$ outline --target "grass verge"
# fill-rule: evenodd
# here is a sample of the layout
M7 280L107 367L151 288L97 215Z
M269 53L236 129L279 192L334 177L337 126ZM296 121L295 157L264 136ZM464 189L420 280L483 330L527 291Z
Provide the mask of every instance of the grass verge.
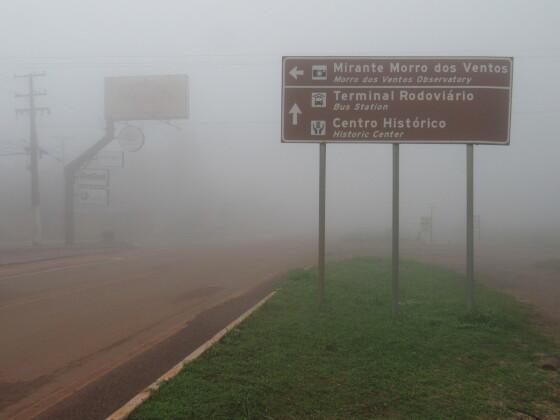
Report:
M390 260L360 258L328 265L326 289L328 302L320 309L316 297L316 271L295 270L287 275L280 291L255 314L159 390L132 414L132 419L161 419L182 418L205 419L300 419L304 418L333 419L385 418L406 419L539 418L560 418L559 378L556 372L543 371L538 366L538 357L560 353L558 347L534 329L530 321L530 310L510 297L483 287L477 287L478 314L465 315L463 277L446 269L410 262L402 263L402 318L397 322L390 317Z

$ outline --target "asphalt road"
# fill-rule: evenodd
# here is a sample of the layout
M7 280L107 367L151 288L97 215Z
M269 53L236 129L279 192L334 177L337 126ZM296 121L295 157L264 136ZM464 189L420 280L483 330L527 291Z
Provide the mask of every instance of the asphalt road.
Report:
M0 349L0 417L30 418L40 413L109 371L176 333L197 315L220 303L241 295L278 274L291 268L309 264L314 261L315 249L306 241L276 241L247 244L234 243L217 246L195 246L178 249L137 250L115 255L84 256L12 266L0 267L0 330L2 334Z
M244 244L236 243L151 250L137 250L111 255L80 256L42 262L0 267L0 418L28 418L43 414L44 418L102 418L93 411L97 396L108 402L117 388L121 393L118 400L124 402L187 354L198 341L212 335L212 331L227 325L229 319L252 302L240 297L252 295L255 301L259 298L253 291L284 271L316 263L316 242L312 239L290 240ZM560 271L538 268L538 261L560 260L559 248L502 245L476 247L476 279L513 294L536 307L548 322L553 333L560 337ZM402 241L401 257L445 265L460 271L464 268L465 247L448 245L427 245ZM366 241L330 241L327 246L329 259L361 255L390 256L390 243ZM133 372L143 371L142 377L130 377ZM92 416L84 417L84 406Z

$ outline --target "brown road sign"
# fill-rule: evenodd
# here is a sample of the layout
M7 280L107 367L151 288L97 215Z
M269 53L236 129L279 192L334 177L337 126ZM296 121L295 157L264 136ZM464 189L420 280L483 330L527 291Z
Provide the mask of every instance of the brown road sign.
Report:
M335 142L408 143L509 144L513 59L508 57L283 57L282 116L282 142Z

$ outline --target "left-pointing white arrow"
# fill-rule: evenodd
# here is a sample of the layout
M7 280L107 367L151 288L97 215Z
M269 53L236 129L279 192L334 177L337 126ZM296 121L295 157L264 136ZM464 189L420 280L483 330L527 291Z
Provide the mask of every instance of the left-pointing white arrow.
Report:
M303 76L304 74L304 70L301 70L296 67L298 66L294 66L289 72L289 73L293 78L297 80L298 78L298 76Z
M297 125L298 123L298 115L302 114L302 112L298 105L294 103L294 104L289 111L289 115L290 113L292 117L292 125Z

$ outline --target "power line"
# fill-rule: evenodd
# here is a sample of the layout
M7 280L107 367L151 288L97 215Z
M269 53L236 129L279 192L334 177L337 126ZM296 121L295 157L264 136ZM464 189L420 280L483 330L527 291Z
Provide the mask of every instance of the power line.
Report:
M101 61L117 60L122 63L131 63L127 60L163 60L187 60L195 58L260 58L267 57L277 59L281 53L247 52L245 53L198 53L176 54L133 54L125 55L121 54L113 55L55 55L33 56L0 56L0 61L25 62L33 61L37 62L41 60L47 61L88 60ZM537 48L525 50L519 50L504 48L493 48L492 50L484 50L484 52L479 49L473 50L460 50L464 54L474 53L474 56L489 54L490 51L494 54L496 50L500 50L504 51L508 54L524 57L560 57L560 48ZM430 50L424 51L401 51L397 55L428 55L432 56L437 55L449 55L449 50L444 50L435 52ZM374 56L383 54L383 51L362 51L355 51L352 55Z

